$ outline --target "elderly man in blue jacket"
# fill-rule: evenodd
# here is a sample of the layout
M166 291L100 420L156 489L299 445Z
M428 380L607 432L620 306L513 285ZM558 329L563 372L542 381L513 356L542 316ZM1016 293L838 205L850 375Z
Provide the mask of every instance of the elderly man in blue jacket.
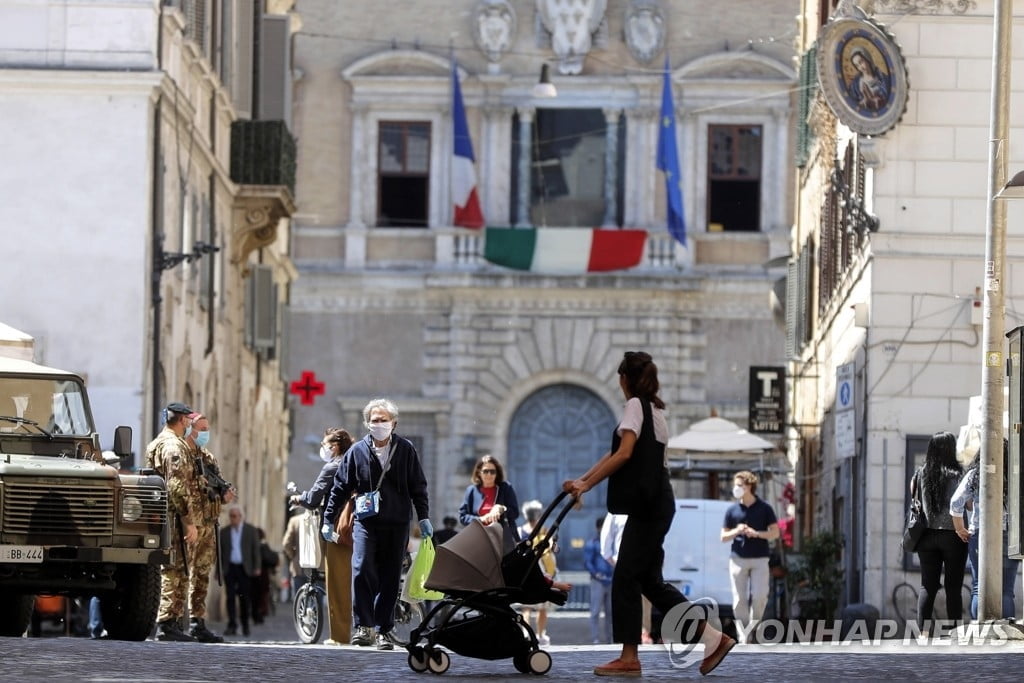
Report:
M402 566L408 542L409 524L414 510L423 538L433 535L429 512L427 484L417 452L412 443L394 433L399 411L389 399L381 398L370 401L363 410L364 422L369 434L351 447L339 466L324 514L322 533L326 540L336 540L336 520L354 492L357 496L352 555L354 632L350 643L362 646L376 645L377 649L390 651L394 647L391 634L395 606L399 596Z

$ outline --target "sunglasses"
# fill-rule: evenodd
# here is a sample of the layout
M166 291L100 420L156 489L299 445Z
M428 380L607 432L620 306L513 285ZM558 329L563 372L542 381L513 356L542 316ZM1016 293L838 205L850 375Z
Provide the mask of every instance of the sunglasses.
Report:
M484 469L480 470L481 474L496 474L496 470L494 469Z

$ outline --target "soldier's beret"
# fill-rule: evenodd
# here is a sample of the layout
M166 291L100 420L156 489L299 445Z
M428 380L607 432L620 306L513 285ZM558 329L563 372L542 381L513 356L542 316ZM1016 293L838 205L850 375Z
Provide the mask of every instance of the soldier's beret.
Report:
M183 403L179 402L173 402L168 404L166 408L168 412L178 413L187 415L192 413L193 411L190 407Z

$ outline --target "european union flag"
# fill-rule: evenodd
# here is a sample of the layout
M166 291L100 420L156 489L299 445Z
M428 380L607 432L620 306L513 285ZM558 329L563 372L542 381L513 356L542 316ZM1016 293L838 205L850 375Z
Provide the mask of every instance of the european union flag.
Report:
M683 211L682 184L676 137L675 114L670 74L669 61L666 56L663 78L663 88L659 127L656 167L665 174L667 205L667 227L671 235L682 244L686 246L686 229Z

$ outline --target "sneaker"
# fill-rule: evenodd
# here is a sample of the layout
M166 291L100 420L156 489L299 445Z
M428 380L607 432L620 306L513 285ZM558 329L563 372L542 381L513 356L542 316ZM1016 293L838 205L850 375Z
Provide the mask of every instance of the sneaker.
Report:
M641 676L641 666L639 661L625 662L618 658L606 664L594 668L593 673L598 676L637 677Z
M329 646L341 646L341 643L337 641L332 638L330 638L324 641L324 645Z
M358 626L355 630L350 641L352 645L368 647L374 643L373 635L371 631L368 627Z
M191 642L195 642L195 638L183 632L176 622L178 621L171 619L157 624L156 640L161 641Z
M224 638L211 631L206 627L203 619L192 619L188 635L197 641L203 643L224 643Z
M376 642L376 650L394 650L394 645L389 633L377 633L375 638Z
M248 624L243 624L242 627L242 632L243 636L250 636L251 630L250 632L250 628Z
M538 641L539 645L545 647L550 645L550 639L546 632L538 636Z

